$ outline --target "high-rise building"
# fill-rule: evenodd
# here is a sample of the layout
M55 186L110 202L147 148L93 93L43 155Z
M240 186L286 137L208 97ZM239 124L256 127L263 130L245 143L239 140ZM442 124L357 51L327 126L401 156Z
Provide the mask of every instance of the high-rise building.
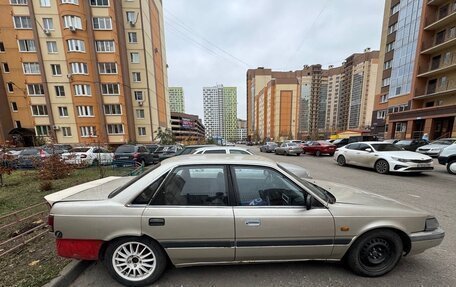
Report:
M185 111L184 91L182 87L169 87L168 90L169 94L169 98L170 110L172 112L180 113L184 113Z
M242 119L237 119L237 138L235 138L239 141L243 141L247 139L247 121Z
M237 135L237 87L225 87L222 85L218 85L213 87L203 87L203 94L204 118L204 124L206 128L206 138L222 138L226 140L235 140Z
M0 87L6 94L9 109L18 139L30 133L39 137L50 138L59 143L91 143L95 142L117 144L130 141L151 142L154 138L154 132L160 127L170 127L170 117L167 90L167 79L162 4L161 0L137 1L92 0L88 1L44 1L30 0L12 1L2 0L0 12L0 58L2 79Z

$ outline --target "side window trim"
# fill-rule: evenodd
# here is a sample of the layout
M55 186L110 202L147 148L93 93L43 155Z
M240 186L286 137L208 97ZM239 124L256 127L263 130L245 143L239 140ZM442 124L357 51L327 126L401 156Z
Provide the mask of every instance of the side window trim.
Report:
M162 186L169 176L171 170L167 170L162 174L154 181L148 185L146 185L148 186L140 191L127 205L128 206L150 206L151 201L153 200L155 196L161 188ZM134 204L133 201L139 196L147 189L163 176L164 175L166 175L162 182L160 184L157 188L157 190L156 190L147 204Z

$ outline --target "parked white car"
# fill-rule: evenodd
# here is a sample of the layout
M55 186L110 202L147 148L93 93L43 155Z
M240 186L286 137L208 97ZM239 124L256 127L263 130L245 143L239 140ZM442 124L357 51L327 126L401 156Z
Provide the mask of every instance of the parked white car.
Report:
M446 166L448 173L452 174L456 174L456 144L453 144L443 149L438 158L439 163Z
M441 138L443 139L436 140L432 142L429 144L417 148L416 152L417 152L428 155L432 157L438 157L442 150L451 145L456 143L456 138Z
M235 147L223 146L214 146L212 147L206 147L200 148L194 151L193 154L236 154L253 155L253 153L244 148Z
M391 143L379 142L356 142L337 149L334 158L340 166L349 165L354 165L373 168L380 174L385 174L391 172L417 172L432 171L434 168L433 159L429 156L414 152L404 150L400 147Z
M95 165L99 164L104 165L108 165L112 163L114 156L114 154L103 148L95 147L75 147L70 152L62 154L61 156L65 163L70 164Z

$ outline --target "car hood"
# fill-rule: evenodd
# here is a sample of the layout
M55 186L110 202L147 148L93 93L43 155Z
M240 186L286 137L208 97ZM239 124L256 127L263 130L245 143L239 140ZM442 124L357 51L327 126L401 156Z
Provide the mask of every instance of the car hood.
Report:
M432 158L426 155L421 154L416 152L406 151L389 151L387 152L377 152L377 154L391 156L406 159L414 159L423 160L432 159Z
M450 145L436 144L427 144L429 145L425 145L418 148L419 150L424 149L443 149L449 146Z
M50 194L44 197L47 202L52 206L54 203L62 201L86 201L103 200L107 199L109 194L117 188L123 185L134 177L133 176L125 177L118 177L112 176L85 183L65 189L55 193Z
M372 193L364 191L360 189L350 186L342 184L321 180L312 180L318 185L322 187L332 193L336 198L336 203L341 204L348 204L358 206L363 206L367 208L396 209L396 210L416 212L421 214L425 214L424 211L412 206L407 205L398 201L387 197Z

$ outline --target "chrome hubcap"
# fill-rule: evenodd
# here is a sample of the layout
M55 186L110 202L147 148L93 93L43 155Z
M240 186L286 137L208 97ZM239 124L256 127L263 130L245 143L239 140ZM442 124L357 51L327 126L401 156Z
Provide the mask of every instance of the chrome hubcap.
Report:
M138 242L127 242L118 247L113 254L112 263L117 274L123 278L132 281L140 281L150 276L154 271L156 267L156 260L154 252L145 244Z
M449 168L451 172L456 173L456 162L454 162L450 164Z

